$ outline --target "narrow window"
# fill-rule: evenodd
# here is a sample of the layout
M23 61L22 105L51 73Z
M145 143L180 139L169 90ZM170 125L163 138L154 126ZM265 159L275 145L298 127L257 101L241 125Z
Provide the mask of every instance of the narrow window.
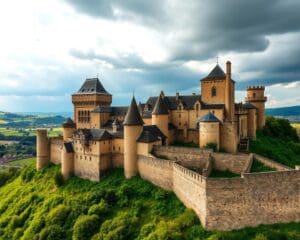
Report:
M217 92L215 85L214 87L212 87L211 91L211 95L212 97L216 96Z

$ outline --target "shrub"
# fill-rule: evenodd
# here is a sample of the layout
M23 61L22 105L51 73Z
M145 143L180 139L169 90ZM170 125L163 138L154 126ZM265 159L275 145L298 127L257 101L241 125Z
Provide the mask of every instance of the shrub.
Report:
M291 126L289 120L285 119L271 117L267 117L266 119L266 123L262 131L264 135L271 136L269 137L274 137L286 140L289 140L297 142L299 141L299 138L297 134L297 130Z
M39 240L61 240L66 238L66 231L61 227L57 225L51 225L44 228L39 235Z
M203 147L206 149L212 149L215 153L217 150L217 144L212 142L208 143Z
M88 211L88 215L96 215L100 217L106 216L106 215L109 211L109 205L103 200L101 200L99 204L95 204L90 207Z
M80 216L76 221L73 228L73 240L88 240L95 234L99 227L99 217L96 215L82 215L84 216Z
M62 174L59 172L57 172L54 177L55 185L58 187L62 186L64 182L64 180Z
M50 211L47 216L46 221L47 225L49 224L53 225L62 226L66 220L70 212L70 208L65 206L65 205L60 204L62 205L59 205Z
M135 232L136 226L138 222L136 217L132 216L127 213L123 212L111 220L107 220L101 225L100 232L93 237L92 240L111 240L116 239L120 240L124 239L134 239Z

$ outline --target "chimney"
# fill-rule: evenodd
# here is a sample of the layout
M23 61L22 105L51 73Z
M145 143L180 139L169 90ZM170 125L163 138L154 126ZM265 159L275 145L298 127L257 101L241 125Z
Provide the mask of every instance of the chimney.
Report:
M231 63L232 62L228 61L226 63L226 74L229 78L230 80L231 78Z

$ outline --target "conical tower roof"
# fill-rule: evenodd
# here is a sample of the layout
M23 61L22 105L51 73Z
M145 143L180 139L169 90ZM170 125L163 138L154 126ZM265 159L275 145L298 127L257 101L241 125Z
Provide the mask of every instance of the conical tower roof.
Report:
M133 97L131 101L131 103L129 107L123 123L123 125L131 126L138 125L143 125L144 123L139 112L135 98Z
M72 119L70 118L68 118L64 121L66 122L63 122L62 126L65 128L71 128L76 127L76 125Z
M220 122L220 121L213 113L209 112L200 118L200 122Z
M161 95L157 98L153 111L152 112L153 115L167 115L169 114L168 109Z
M204 78L201 80L217 79L225 79L226 77L226 75L220 66L217 64L209 74Z

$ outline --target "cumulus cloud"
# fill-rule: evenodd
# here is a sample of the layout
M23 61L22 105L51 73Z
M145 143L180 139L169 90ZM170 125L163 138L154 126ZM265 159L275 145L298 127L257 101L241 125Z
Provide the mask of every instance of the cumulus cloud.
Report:
M221 66L229 59L233 62L233 77L236 82L237 99L242 98L246 85L269 85L270 102L273 106L290 103L291 96L289 92L299 90L300 69L299 48L300 30L300 16L298 12L300 2L296 0L255 0L251 1L229 0L224 1L194 0L155 0L151 1L127 0L88 0L42 1L30 0L22 2L11 0L12 1L0 4L0 27L2 31L0 49L1 53L0 58L0 94L4 96L18 96L28 104L19 104L18 111L30 111L33 105L39 106L40 109L55 110L54 103L48 106L46 100L34 96L55 96L58 100L57 104L69 110L70 98L65 98L78 89L86 77L94 77L98 74L105 87L114 95L113 104L118 105L128 104L134 88L139 101L145 101L149 95L157 95L162 88L168 95L179 91L186 94L190 92L200 92L199 81L215 66L217 55ZM281 84L286 91L279 94L274 85ZM7 101L2 100L2 106L8 106ZM9 106L14 110L15 106ZM19 7L15 8L16 3Z

